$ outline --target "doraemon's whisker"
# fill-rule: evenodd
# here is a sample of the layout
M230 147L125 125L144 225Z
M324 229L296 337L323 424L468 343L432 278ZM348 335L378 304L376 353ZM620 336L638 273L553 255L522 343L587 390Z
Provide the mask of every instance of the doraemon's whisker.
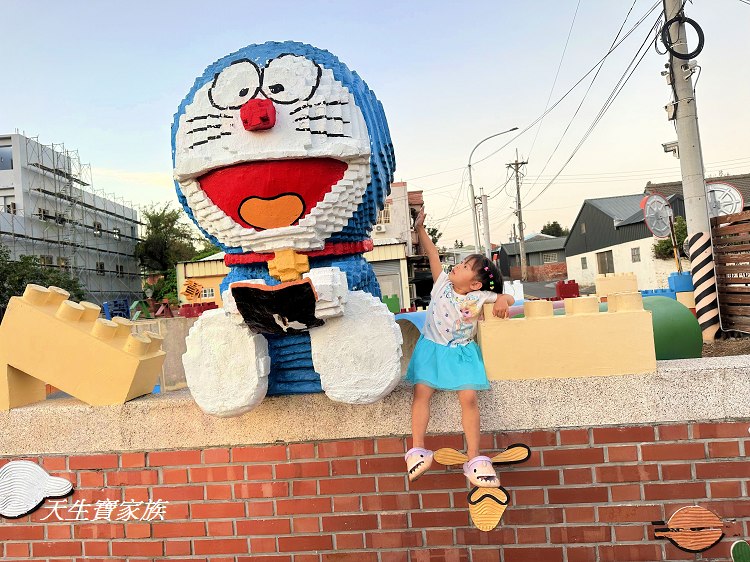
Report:
M290 112L290 116L302 110L303 109L312 107L317 106L326 105L324 106L335 105L348 105L350 102L346 102L336 101L328 102L322 101L324 102L320 102L313 104L306 104L297 108Z
M191 134L196 132L203 131L207 130L211 128L220 128L222 127L221 123L216 125L209 125L202 127L196 128L192 130L187 131L186 134Z
M208 118L218 119L223 118L232 119L233 117L227 114L206 114L208 115L199 116L189 119L185 122L190 123L199 120L210 119Z
M335 137L352 138L348 135L332 133L329 133L325 131L316 131L309 128L296 128L295 131L304 131L309 132L312 134L320 134L325 135L328 137Z
M200 145L205 144L212 140L218 139L222 136L231 135L231 132L223 132L218 135L210 136L203 140L195 142L188 147L190 149L194 148L196 146Z
M295 122L306 120L318 120L323 119L341 121L346 124L351 123L345 120L341 117L334 117L322 115L320 116L315 116L311 117L305 116L294 119Z

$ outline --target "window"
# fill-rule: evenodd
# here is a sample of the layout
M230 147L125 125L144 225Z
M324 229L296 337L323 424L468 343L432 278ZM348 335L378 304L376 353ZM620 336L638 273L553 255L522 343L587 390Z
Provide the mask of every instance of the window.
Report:
M106 275L105 274L105 266L104 262L96 262L96 274L102 276Z
M102 224L99 222L94 222L93 227L93 232L94 236L99 237L103 236L102 235Z
M69 269L69 259L64 257L58 257L57 262L58 267L65 269Z
M12 146L0 146L0 170L13 170L12 150Z
M613 252L611 251L599 252L595 255L597 256L598 272L600 274L613 273L615 272L613 260Z
M66 217L64 213L55 213L55 222L60 225L64 225L67 221Z
M39 257L39 261L40 265L49 266L53 265L54 261L53 260L53 256L49 255L40 255Z
M557 258L557 253L543 253L542 256L542 260L544 264L552 263L556 263L558 261Z
M54 217L53 216L51 212L44 208L38 208L38 211L37 215L40 220L46 221L50 220Z
M131 236L132 238L136 238L136 228L135 226L131 226Z
M580 232L582 234L586 234L586 227L585 223L581 223Z
M636 248L631 248L631 258L633 263L639 262L641 261L640 254L640 248L638 247L634 247Z
M214 298L215 295L214 288L203 288L201 292L201 298Z
M587 258L585 257L581 257L581 266L582 270L586 270L587 268Z
M379 212L377 223L380 224L389 224L391 221L391 203L386 203L383 210Z
M113 229L112 233L115 240L120 240L121 236L121 232L119 228L113 228Z
M116 265L116 276L119 277L124 277L125 273L124 266L125 265L120 264Z
M17 214L17 209L15 201L10 203L6 204L5 209L6 212L13 215Z

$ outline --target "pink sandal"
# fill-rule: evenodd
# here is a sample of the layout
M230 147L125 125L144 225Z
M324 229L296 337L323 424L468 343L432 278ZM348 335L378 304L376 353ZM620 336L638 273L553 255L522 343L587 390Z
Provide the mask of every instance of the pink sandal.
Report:
M406 462L409 481L413 482L428 470L432 464L434 452L423 448L411 448L404 457Z
M496 488L500 486L499 480L493 467L491 459L486 456L477 456L463 464L463 470L464 474L472 485L484 488Z

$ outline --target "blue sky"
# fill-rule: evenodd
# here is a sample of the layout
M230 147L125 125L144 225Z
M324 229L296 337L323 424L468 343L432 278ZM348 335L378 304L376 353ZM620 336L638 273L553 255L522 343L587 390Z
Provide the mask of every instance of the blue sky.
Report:
M21 131L46 143L63 142L93 166L95 186L139 204L175 200L172 184L169 129L175 109L194 81L211 62L245 45L270 40L297 40L330 50L365 79L384 104L396 150L397 178L424 190L430 222L438 222L447 240L472 238L468 212L448 217L467 207L466 181L462 187L463 168L474 145L488 135L516 126L524 128L544 111L577 6L578 12L551 99L553 103L606 53L632 2L611 0L503 2L492 1L458 2L424 1L371 3L330 1L273 3L246 1L132 1L122 4L89 1L3 0L2 10L5 51L0 104L0 132ZM677 138L663 108L669 100L669 88L659 73L667 59L651 49L607 113L560 176L525 212L527 228L536 231L549 219L570 225L584 198L637 193L647 182L679 179L679 161L664 153L660 144ZM750 83L746 73L732 75L732 61L746 59L750 7L737 0L696 0L685 9L704 29L707 44L698 61L702 68L696 91L704 155L709 172L750 173L750 113L745 109ZM532 200L567 160L657 18L656 11L608 59L567 134L543 170L589 83L585 82L542 123L475 168L474 184L494 193L490 208L493 241L506 241L510 226L510 199L499 187L507 180L505 164L513 160L516 147L529 164L523 187L523 199ZM626 31L656 2L637 0L625 27ZM474 156L477 161L512 139L510 135L484 143Z

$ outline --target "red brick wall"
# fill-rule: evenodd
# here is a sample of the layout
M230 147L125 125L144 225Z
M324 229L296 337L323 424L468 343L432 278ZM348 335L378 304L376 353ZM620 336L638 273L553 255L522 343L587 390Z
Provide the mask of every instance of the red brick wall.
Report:
M747 422L575 429L483 435L483 450L494 450L520 441L532 447L532 458L527 463L500 468L501 481L512 497L500 527L486 534L470 527L466 506L466 482L458 470L434 469L413 485L407 485L402 458L407 443L403 437L248 447L29 458L75 483L76 491L69 500L169 500L165 522L40 522L50 511L44 507L21 520L0 519L1 559L149 559L233 561L250 559L280 562L354 561L367 562L434 561L512 562L531 561L550 562L695 560L695 555L682 552L666 541L654 541L651 521L667 519L681 506L697 504L713 510L726 521L726 537L703 558L727 562L732 541L750 536L750 467L743 456L750 445ZM433 437L427 446L463 448L461 435Z
M565 261L537 266L527 266L527 280L531 282L554 281L561 280L567 278L567 266ZM512 266L510 269L510 275L511 279L521 279L521 270L520 266Z

